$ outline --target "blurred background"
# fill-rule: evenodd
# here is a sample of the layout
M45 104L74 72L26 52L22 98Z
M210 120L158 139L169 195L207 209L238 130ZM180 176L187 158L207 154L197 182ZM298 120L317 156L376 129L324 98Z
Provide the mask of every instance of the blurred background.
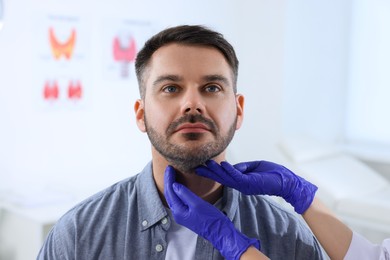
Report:
M48 231L58 218L74 204L115 182L138 173L151 158L149 142L146 135L140 132L135 124L133 106L139 95L134 69L135 55L149 37L164 28L180 24L202 24L223 33L235 48L240 62L238 91L246 96L244 126L237 133L228 151L230 161L268 160L286 165L319 186L319 196L349 225L376 243L390 236L390 121L386 119L390 111L390 1L384 0L273 1L265 0L224 1L220 0L187 2L175 0L158 1L152 0L137 1L127 0L98 1L54 0L0 0L0 259L14 260L34 259Z

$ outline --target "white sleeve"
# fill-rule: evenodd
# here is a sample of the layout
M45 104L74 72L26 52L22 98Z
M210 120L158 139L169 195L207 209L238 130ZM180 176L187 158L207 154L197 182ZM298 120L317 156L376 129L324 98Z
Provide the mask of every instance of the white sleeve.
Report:
M390 237L389 239L385 239L382 243L381 246L382 248L380 256L380 260L390 260Z
M344 260L357 260L361 259L386 260L390 260L390 239L384 240L381 245L374 244L369 241L358 233L353 232L352 240L349 248L345 256Z

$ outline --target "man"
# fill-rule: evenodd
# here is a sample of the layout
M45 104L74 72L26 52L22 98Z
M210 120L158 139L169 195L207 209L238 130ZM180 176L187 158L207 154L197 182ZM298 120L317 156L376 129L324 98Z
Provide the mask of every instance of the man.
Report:
M220 34L201 26L179 26L164 30L148 40L138 54L136 62L136 69L141 99L137 100L134 106L137 124L140 130L147 133L152 145L152 160L141 173L118 183L84 201L72 209L61 218L51 231L37 258L39 259L223 259L218 250L207 240L175 222L167 205L164 195L164 172L168 169L175 172L175 181L181 183L198 196L216 206L230 218L236 227L243 235L243 241L260 249L259 240L261 241L261 250L272 259L322 259L322 253L316 240L309 230L295 214L286 211L262 196L243 196L236 190L223 186L211 179L194 174L194 169L210 159L220 162L225 160L226 149L236 130L240 128L243 118L244 97L236 92L238 62L233 48Z

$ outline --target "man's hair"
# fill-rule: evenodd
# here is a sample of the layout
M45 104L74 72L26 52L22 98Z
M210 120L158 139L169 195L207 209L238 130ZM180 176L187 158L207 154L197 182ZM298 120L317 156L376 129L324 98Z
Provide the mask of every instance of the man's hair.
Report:
M144 75L147 67L154 52L158 50L161 47L171 43L176 43L186 45L194 45L212 47L218 49L224 56L232 70L233 74L233 89L236 94L236 87L238 72L238 65L239 63L232 45L226 40L222 34L200 25L182 25L180 26L168 28L158 33L149 39L138 53L135 64L135 68L138 81L141 98L144 98L146 89Z

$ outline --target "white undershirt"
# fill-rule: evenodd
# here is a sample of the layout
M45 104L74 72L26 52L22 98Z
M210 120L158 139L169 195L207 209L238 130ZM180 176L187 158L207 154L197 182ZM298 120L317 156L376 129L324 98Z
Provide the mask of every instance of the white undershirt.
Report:
M194 259L196 250L197 240L198 235L189 229L183 226L176 223L173 219L171 211L167 209L169 216L172 221L169 229L167 233L167 244L166 255L165 259L170 260L183 260L183 259L187 260Z
M171 210L167 208L168 215L172 221L169 229L167 233L167 248L165 260L182 260L184 259L187 260L195 259L195 255L198 235L196 233L185 227L176 223L172 215ZM222 207L221 199L219 199L214 205L216 208L221 209Z

